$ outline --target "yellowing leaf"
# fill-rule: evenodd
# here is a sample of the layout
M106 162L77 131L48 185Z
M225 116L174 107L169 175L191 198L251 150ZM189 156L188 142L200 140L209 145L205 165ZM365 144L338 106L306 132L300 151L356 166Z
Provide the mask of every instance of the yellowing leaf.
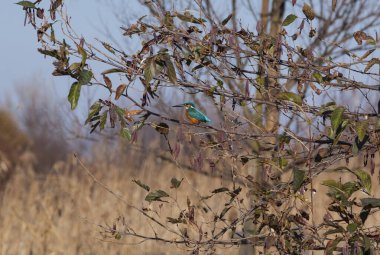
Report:
M331 125L334 132L336 132L336 131L342 123L343 121L343 117L344 109L343 107L339 107L335 109L331 115Z
M71 106L71 110L74 110L77 106L79 100L81 88L81 84L78 82L74 82L71 87L68 96L68 101L70 102Z
M315 72L314 71L313 76L318 82L318 83L322 83L323 82L323 78L321 74L319 72Z
M131 137L131 133L129 129L130 128L125 127L121 129L120 132L121 137L128 139L130 142L132 135Z
M362 142L364 140L367 130L367 122L364 122L360 121L362 122L357 122L356 125L356 130L359 142Z
M106 121L107 119L108 111L106 111L101 115L100 120L100 126L99 124L100 130L101 130L105 128Z
M371 178L370 174L365 171L361 169L358 169L353 172L357 177L359 180L361 185L367 192L371 192L372 186Z
M90 107L88 116L86 120L85 124L89 123L92 118L97 114L98 114L101 109L102 109L102 104L98 101L96 102Z

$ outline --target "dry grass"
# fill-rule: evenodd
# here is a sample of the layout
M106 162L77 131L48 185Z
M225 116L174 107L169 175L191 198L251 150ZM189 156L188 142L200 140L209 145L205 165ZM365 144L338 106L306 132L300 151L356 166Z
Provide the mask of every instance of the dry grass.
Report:
M97 224L112 224L116 218L123 215L128 226L141 233L152 236L156 233L160 236L167 238L173 237L155 225L147 221L141 214L127 206L92 180L78 164L74 157L64 162L58 162L49 175L39 175L29 166L17 167L13 176L6 186L1 208L0 219L0 238L1 254L174 254L183 253L187 254L186 247L149 241L137 244L141 240L130 238L123 238L113 243L108 243L101 241L100 229ZM123 163L124 166L117 166L99 157L106 154L98 150L98 157L95 164L86 163L97 178L130 203L141 208L148 208L156 210L164 216L176 217L179 211L178 207L172 204L166 204L160 209L157 202L151 205L144 201L146 192L131 181L138 178L155 189L163 189L170 192L171 196L179 198L178 202L180 208L185 208L187 196L192 201L196 201L197 192L205 194L216 188L230 185L219 178L213 178L192 172L184 172L172 164L150 156L143 161L140 165ZM327 175L321 175L314 184L318 192L315 198L315 221L320 222L328 205L328 201L324 194L326 189L318 183L327 178L348 179L348 175L336 173ZM180 179L185 174L187 178L179 190L170 189L170 179L174 176ZM219 247L218 254L238 254L238 247L228 248ZM221 210L222 203L217 200L213 200L210 205L216 211ZM368 220L367 226L372 226L377 224L379 217ZM374 182L374 195L380 196L378 185ZM138 158L137 153L127 159ZM199 222L207 220L198 217Z
M137 212L126 205L92 181L74 159L65 162L57 163L54 171L44 176L36 175L33 170L27 167L17 168L12 178L7 184L3 201L0 219L0 238L1 254L168 254L174 254L183 253L186 247L177 247L173 245L149 241L138 245L124 245L128 243L132 243L142 240L124 238L120 241L124 244L107 243L100 241L99 227L95 224L111 224L118 216L124 216L128 225L132 227L135 231L154 236L154 231L165 238L170 236L148 221ZM136 169L127 166L123 167L117 167L107 163L97 163L96 168L90 167L96 177L129 202L139 207L148 207L173 216L179 215L177 206L166 208L170 205L166 203L161 211L157 206L149 205L144 199L146 192L130 180L139 179L150 185L152 189L166 189L173 197L184 198L178 201L181 207L185 207L187 194L192 202L196 194L194 188L203 193L208 192L223 185L221 179L208 177L195 173L187 172L187 178L193 182L190 186L185 179L179 191L170 189L170 179L175 175L179 180L183 174L171 164L150 157ZM228 254L234 254L238 248L228 249ZM212 204L213 208L218 208L218 204Z

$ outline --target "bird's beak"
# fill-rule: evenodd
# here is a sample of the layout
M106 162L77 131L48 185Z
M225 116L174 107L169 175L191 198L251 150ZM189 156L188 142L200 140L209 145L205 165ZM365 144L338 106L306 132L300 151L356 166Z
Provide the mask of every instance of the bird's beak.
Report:
M184 105L182 104L177 105L171 106L174 107L184 107Z

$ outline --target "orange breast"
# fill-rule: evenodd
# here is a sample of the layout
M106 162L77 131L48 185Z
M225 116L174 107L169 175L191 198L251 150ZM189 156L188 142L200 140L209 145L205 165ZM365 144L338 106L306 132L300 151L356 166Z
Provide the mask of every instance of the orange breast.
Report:
M185 114L187 118L190 122L192 124L199 124L200 122L200 121L196 119L191 117L185 109Z

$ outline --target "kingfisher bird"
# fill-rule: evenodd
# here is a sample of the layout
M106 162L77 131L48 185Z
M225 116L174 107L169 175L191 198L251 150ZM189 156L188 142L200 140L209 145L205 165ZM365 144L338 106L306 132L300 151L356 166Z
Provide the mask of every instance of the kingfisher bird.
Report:
M211 121L206 115L196 108L194 103L192 102L187 102L179 105L175 105L172 107L184 107L185 109L185 114L186 118L190 121L191 124L197 124L211 122Z

